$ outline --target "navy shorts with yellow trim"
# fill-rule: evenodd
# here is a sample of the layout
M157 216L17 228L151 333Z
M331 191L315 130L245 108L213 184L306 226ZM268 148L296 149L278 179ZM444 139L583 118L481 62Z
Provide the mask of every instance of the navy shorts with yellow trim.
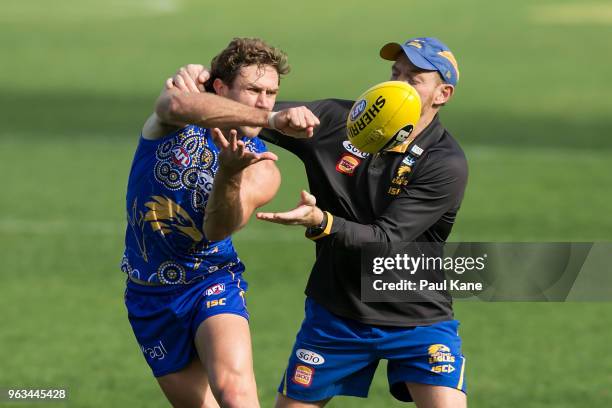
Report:
M204 320L214 315L226 313L240 315L248 320L249 316L246 306L245 295L247 284L242 278L243 267L239 272L224 270L215 272L204 279L192 284L176 286L143 286L128 280L125 295L125 302L128 312L128 317L141 350L155 377L159 377L180 370L189 364L191 360L197 356L194 340L197 329Z
M391 394L399 401L413 401L404 382L410 382L450 387L466 392L464 373L465 359L461 352L461 340L457 331L460 322L453 320L423 326L411 327L390 327L369 325L334 315L311 299L306 299L305 318L296 339L285 374L279 387L279 393L300 401L319 401L338 395L367 397L372 378L380 360L388 359L387 374Z

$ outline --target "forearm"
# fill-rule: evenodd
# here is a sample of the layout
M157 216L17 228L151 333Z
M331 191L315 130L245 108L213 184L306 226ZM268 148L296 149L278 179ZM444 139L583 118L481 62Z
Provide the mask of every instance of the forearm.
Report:
M368 223L355 222L341 217L330 215L330 224L326 229L326 233L312 239L318 239L329 235L334 241L334 245L350 249L357 249L368 243L413 242L439 220L452 206L452 201L442 200L429 201L426 205L421 201L418 206L413 200L407 199L405 200L397 200L388 207L387 211Z
M360 248L364 243L383 242L390 242L392 239L384 228L376 224L362 224L345 219L328 213L326 227L322 233L316 236L308 236L308 238L315 240L329 236L333 236L334 241L338 246L351 249Z
M363 220L359 219L351 220L340 217L330 217L331 225L326 229L327 233L318 238L330 237L336 246L352 249L361 248L365 243L413 242L435 224L442 221L440 228L450 230L453 220L451 210L458 207L462 196L465 183L456 182L451 176L430 181L424 184L413 184L410 191L406 190L389 204L385 211L374 219ZM444 214L448 214L447 220L443 221ZM439 239L443 241L447 234L443 237Z
M205 211L204 232L208 240L213 241L217 241L226 238L241 227L244 223L244 204L241 195L241 187L243 176L242 171L231 175L220 170L215 177L212 191L207 203Z
M269 112L264 110L251 107L211 93L189 93L176 90L167 90L162 93L156 104L156 113L164 122L176 125L192 124L209 128L216 127L225 128L241 126L247 126L264 127L268 126L268 120Z

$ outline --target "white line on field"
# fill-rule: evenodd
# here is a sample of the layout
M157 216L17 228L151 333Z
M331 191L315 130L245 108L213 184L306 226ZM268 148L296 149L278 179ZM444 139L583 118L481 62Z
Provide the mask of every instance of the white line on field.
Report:
M77 235L111 235L119 233L126 227L120 223L108 221L84 221L60 219L46 220L38 220L34 219L30 220L22 219L0 219L0 233L7 234L53 235L70 233Z
M60 219L47 220L3 218L0 221L0 234L5 235L56 235L89 236L93 235L116 236L121 237L125 233L126 223L114 221L93 220L87 221ZM236 241L261 242L292 242L306 240L303 236L303 228L270 225L257 224L248 226L243 230L236 233ZM251 223L263 223L260 221L252 220Z
M90 21L113 20L153 15L174 13L182 7L182 0L107 0L103 3L97 0L79 1L74 0L70 2L58 4L51 19L54 22L82 22L85 18ZM32 22L43 21L48 22L50 18L47 8L41 7L35 2L29 1L17 2L17 3L7 10L0 14L0 21L7 22Z
M576 3L572 4L553 4L533 6L530 10L530 19L536 23L545 24L579 25L586 24L597 24L612 25L612 4L600 3Z
M154 12L163 13L171 13L177 11L179 7L178 0L146 0L142 2L142 6L149 9Z

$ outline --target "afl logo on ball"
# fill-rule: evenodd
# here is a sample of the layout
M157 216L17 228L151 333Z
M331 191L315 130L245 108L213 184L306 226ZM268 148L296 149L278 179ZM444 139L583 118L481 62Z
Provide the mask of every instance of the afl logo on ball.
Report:
M350 114L350 118L352 122L365 110L367 103L365 99L363 99L357 102L356 102L354 107Z
M172 161L177 165L184 167L188 167L191 163L191 158L189 154L183 147L179 146L176 146L172 151L173 155L172 157Z

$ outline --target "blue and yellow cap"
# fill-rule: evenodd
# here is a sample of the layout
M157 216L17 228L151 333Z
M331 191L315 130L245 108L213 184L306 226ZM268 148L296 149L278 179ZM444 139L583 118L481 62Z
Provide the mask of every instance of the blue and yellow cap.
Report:
M459 73L457 62L454 56L448 47L443 43L437 39L432 37L419 37L407 41L403 44L395 43L389 43L383 46L380 51L380 55L383 59L395 61L398 55L402 50L413 64L419 68L426 70L438 71L445 82L454 86L458 83Z

